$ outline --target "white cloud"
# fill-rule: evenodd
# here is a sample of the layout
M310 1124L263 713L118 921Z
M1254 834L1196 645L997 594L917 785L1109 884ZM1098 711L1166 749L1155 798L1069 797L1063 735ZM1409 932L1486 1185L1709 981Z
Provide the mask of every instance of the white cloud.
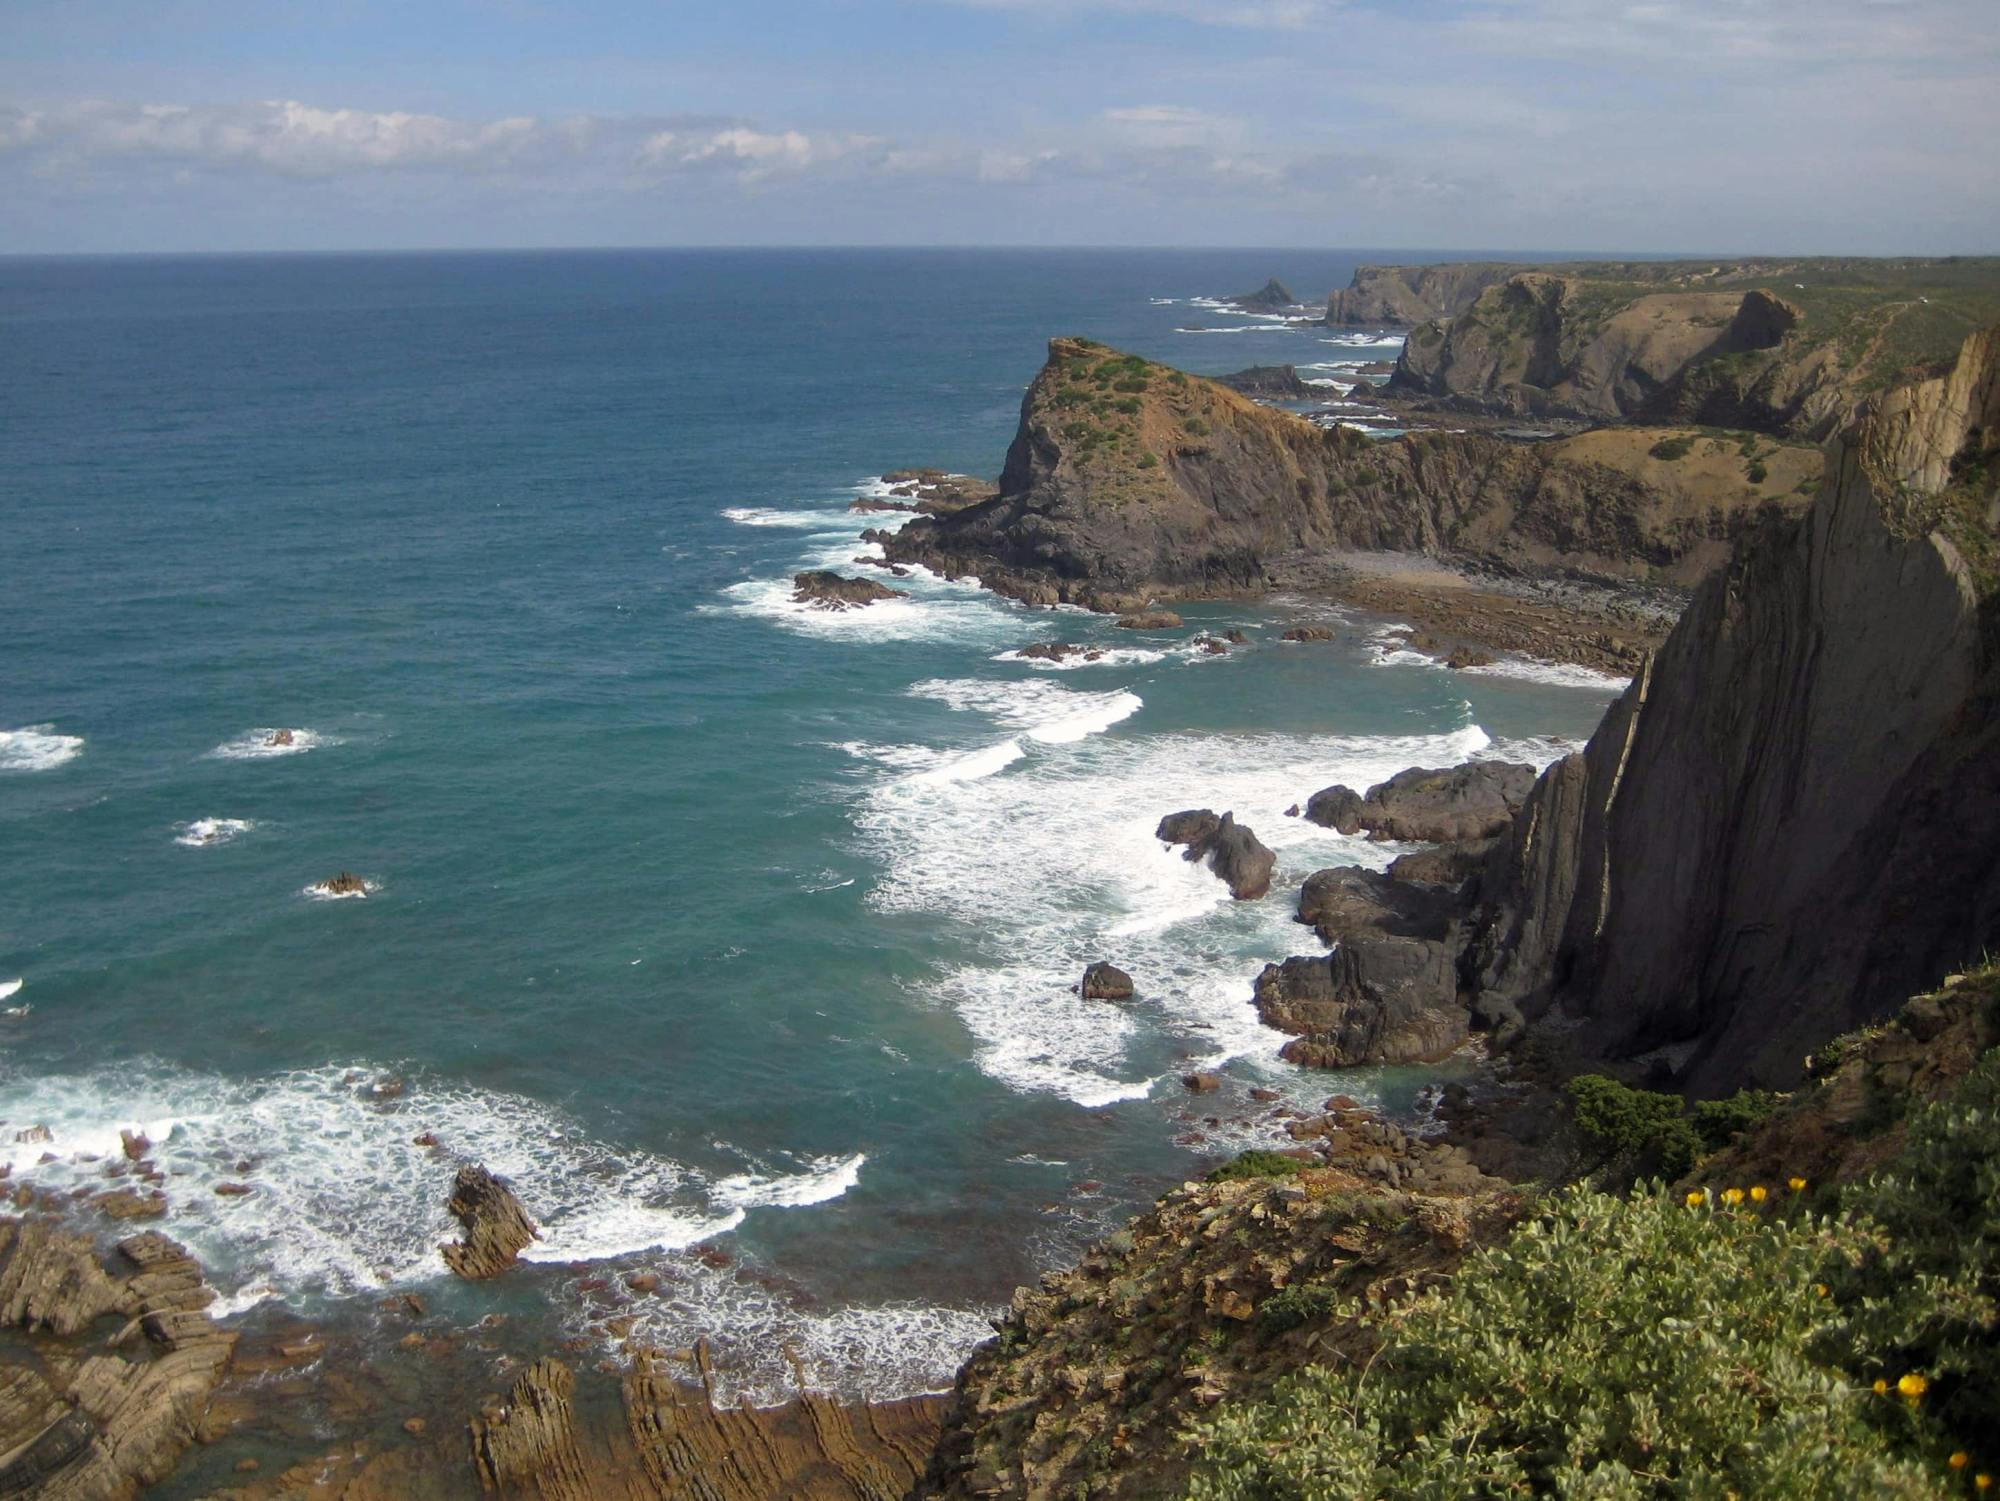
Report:
M638 147L637 162L643 170L659 173L711 170L733 172L747 180L807 172L880 150L885 144L880 138L862 135L815 136L795 130L769 133L739 125L710 131L666 130L652 134Z

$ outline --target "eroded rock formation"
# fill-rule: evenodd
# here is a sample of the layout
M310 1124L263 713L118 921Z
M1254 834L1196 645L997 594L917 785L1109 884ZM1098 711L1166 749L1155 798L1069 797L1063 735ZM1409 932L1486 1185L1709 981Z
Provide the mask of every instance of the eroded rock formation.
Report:
M481 1166L469 1164L459 1167L447 1207L463 1228L462 1241L439 1247L449 1270L468 1280L482 1280L499 1275L514 1265L520 1251L537 1238L537 1229L509 1185Z
M873 580L846 577L827 570L807 570L794 576L794 601L822 609L839 610L859 607L883 600L907 597L904 592L892 589Z
M1183 811L1163 818L1155 833L1164 843L1186 845L1184 857L1191 862L1205 859L1210 869L1229 886L1233 899L1251 901L1268 893L1276 857L1247 827L1236 824L1230 811L1218 815L1207 809Z

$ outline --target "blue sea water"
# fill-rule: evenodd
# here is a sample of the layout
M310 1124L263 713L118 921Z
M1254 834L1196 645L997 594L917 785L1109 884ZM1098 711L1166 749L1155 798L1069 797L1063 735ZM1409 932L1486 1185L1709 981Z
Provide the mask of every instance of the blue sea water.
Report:
M830 615L791 604L789 575L864 553L851 503L885 470L914 462L994 475L1049 335L1077 332L1197 371L1392 358L1395 346L1230 314L1194 301L1280 278L1311 296L1347 281L1354 257L1283 252L859 252L855 250L0 260L0 979L24 981L0 1027L0 1150L21 1182L56 1194L103 1182L124 1128L146 1134L172 1207L164 1227L202 1253L230 1311L340 1316L406 1287L473 1315L499 1296L529 1321L589 1336L620 1313L669 1346L712 1335L733 1395L782 1395L796 1362L829 1387L882 1394L939 1387L1011 1289L1208 1162L1276 1130L1252 1085L1308 1105L1337 1090L1408 1108L1422 1073L1303 1074L1282 1063L1248 1003L1261 964L1315 947L1283 893L1317 866L1394 856L1283 815L1319 787L1490 753L1545 761L1589 733L1611 690L1530 671L1458 674L1384 651L1359 619L1330 647L1279 645L1277 630L1312 600L1190 606L1191 626L1247 629L1253 646L1221 657L920 576L906 600ZM532 1271L500 1294L449 1286L436 1253L452 1166L464 1156L511 1176L545 1230ZM1244 905L1150 837L1163 812L1230 807L1279 852L1279 889ZM1129 1008L1080 1001L1068 988L1100 956L1133 971L1141 996ZM1106 647L1101 661L1059 671L1006 658L1012 647L1058 636ZM372 883L366 900L317 900L306 888L343 869ZM666 1291L626 1306L605 1273L660 1272ZM1227 1088L1191 1104L1181 1073L1226 1065Z

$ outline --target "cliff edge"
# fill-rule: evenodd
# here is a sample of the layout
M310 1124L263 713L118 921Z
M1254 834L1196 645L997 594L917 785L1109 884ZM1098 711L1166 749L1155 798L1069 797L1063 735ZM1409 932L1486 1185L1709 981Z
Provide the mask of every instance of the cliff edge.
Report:
M1652 1056L1682 1089L1709 1095L1743 1084L1790 1085L1818 1040L1884 1015L1900 998L1991 945L2000 933L2000 664L1996 651L1995 527L2000 521L2000 328L1970 336L1948 374L1872 399L1858 423L1828 447L1827 480L1807 515L1769 520L1697 594L1656 660L1641 671L1583 750L1546 771L1482 877L1482 906L1463 972L1489 1018L1562 1012L1583 1021L1592 1047L1610 1057Z

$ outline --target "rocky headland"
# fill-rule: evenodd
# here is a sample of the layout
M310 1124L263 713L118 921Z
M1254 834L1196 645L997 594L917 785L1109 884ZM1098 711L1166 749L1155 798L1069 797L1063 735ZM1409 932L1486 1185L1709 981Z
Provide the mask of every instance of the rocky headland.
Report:
M1517 616L1504 648L1517 649L1536 589L1580 580L1682 591L1727 557L1731 542L1766 512L1801 509L1819 470L1817 452L1769 443L1714 443L1682 430L1615 429L1529 446L1478 434L1418 433L1382 442L1345 428L1325 429L1210 382L1081 340L1059 338L1023 402L1022 419L994 498L945 517L917 518L896 531L871 533L892 562L923 564L949 576L976 574L987 586L1031 604L1071 603L1125 613L1162 599L1264 594L1280 588L1382 594L1383 580L1348 567L1349 555L1410 554L1459 573L1436 607L1479 636L1488 617ZM1628 670L1660 639L1661 621L1640 622L1615 599L1598 615L1569 600L1543 618L1548 654Z
M1847 425L1867 397L1888 387L1938 373L1967 334L2000 318L2000 260L1990 258L1878 261L1828 258L1765 258L1733 261L1482 263L1417 267L1365 267L1329 302L1328 323L1408 327L1410 331L1384 395L1405 409L1521 419L1704 425L1817 443Z

